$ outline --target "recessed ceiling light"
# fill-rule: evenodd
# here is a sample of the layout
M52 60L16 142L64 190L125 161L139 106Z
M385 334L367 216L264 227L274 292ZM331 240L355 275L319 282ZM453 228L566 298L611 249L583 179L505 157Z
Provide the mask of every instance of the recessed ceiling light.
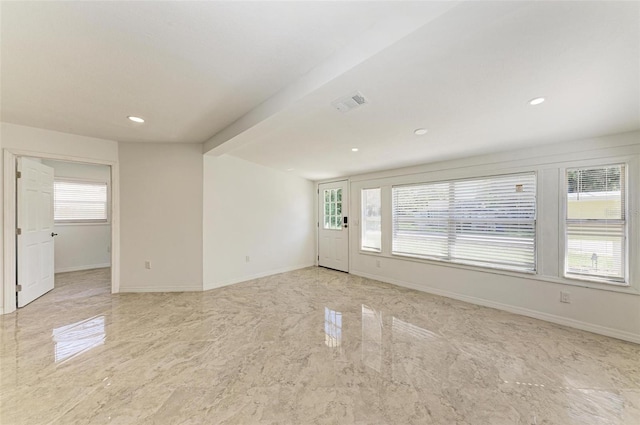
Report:
M357 152L360 150L357 148L352 148L352 150L351 148L352 152Z
M414 131L414 134L419 136L427 134L428 130L424 128L419 128Z
M529 102L530 105L538 105L544 102L545 100L545 98L543 97L536 97L538 98L531 99Z
M139 117L133 116L128 116L127 118L132 121L138 123L144 123L145 121L144 119Z
M289 172L291 171L294 171L294 168L289 168L285 170Z

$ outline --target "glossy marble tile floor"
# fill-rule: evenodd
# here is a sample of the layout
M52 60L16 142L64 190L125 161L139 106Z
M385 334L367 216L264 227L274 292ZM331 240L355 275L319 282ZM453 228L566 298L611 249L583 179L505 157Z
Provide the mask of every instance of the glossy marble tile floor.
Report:
M548 323L319 268L310 268L201 293L126 294L110 296L107 269L57 275L58 287L29 306L0 318L0 424L327 424L640 424L640 346Z

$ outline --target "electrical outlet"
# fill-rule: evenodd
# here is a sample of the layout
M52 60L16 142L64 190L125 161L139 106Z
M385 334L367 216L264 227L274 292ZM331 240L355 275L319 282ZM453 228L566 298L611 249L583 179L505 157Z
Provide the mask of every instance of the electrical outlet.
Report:
M380 260L376 260L376 267L379 268L381 267L381 264Z
M560 300L563 303L571 303L571 300L570 293L568 292L561 291Z
M151 262L149 261L145 261L145 268L150 270L151 268Z
M245 260L248 264L250 261L250 256L246 256L245 259Z
M111 253L111 247L109 244L107 247L107 253Z

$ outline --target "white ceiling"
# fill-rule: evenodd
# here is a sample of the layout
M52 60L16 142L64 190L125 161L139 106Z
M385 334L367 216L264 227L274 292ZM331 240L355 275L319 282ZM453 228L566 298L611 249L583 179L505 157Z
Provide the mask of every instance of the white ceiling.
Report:
M315 180L541 144L640 129L640 2L281 2L138 2L2 3L1 117L3 121L128 142L203 142L211 155L227 153L280 170L295 169L292 173ZM332 109L331 102L356 90L365 94L372 103L344 114ZM145 125L135 125L124 118L131 114L146 117ZM526 101L544 95L548 101L533 108ZM412 130L422 127L430 129L426 136L415 137Z
M121 141L146 142L203 142L320 63L354 38L394 12L393 4L386 3L358 4L345 2L309 3L279 2L134 2L74 2L1 2L1 119L7 122ZM129 114L146 118L145 126L136 125L125 119Z
M573 140L640 129L640 3L505 2L501 3L470 3L459 6L340 76L292 106L249 129L234 140L237 147L231 154L255 162L284 170L295 168L292 172L313 180L317 180L568 140ZM331 101L358 89L371 100L370 104L346 113L337 112L330 106ZM546 103L533 107L527 102L538 96L546 97ZM423 127L429 130L428 135L417 137L412 131ZM358 147L360 152L352 153L351 147Z

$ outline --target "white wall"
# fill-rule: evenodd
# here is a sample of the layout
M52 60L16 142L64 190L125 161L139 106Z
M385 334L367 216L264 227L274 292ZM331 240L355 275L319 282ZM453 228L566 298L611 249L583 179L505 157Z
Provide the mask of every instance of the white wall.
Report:
M203 242L204 264L204 290L272 274L314 265L315 248L314 187L312 182L289 174L226 155L218 157L204 155L204 238Z
M0 239L2 242L0 245L0 315L4 314L4 243L4 235L3 208L0 211ZM0 158L0 196L3 200L3 206L4 204L4 184L3 180L4 166L4 158ZM2 122L0 124L0 152L3 152Z
M2 140L2 148L16 149L22 151L41 152L59 156L65 156L81 159L93 159L99 161L105 161L118 162L118 143L114 141L89 137L24 126L6 123L0 123L0 136Z
M55 239L55 273L106 267L110 267L111 263L111 223L86 223L70 224L56 224L53 231L58 234ZM106 183L110 186L110 170L109 166L49 160L42 160L43 164L54 168L54 177L60 177Z
M54 172L55 177L59 177L92 181L110 183L110 169L107 165L91 164L44 159L40 163L54 168L55 174Z
M118 163L118 142L70 134L24 126L6 123L0 123L0 144L3 150L19 151L27 156L31 153L43 153L53 157L65 157L69 159L88 160L102 162ZM10 298L4 299L0 293L0 305L12 306ZM11 293L8 289L9 282L5 286L4 277L4 263L3 266L3 280L2 285L5 290L0 292ZM4 222L4 211L0 210L0 222ZM0 174L2 181L1 188L5 184L3 174ZM5 313L12 309L5 309ZM3 233L3 242L6 235Z
M640 131L624 134L471 158L351 177L351 206L354 219L360 210L360 192L363 187L383 187L383 238L383 252L379 254L367 253L359 251L359 220L351 220L350 273L506 310L640 343L640 269L638 265L640 238L640 221L638 215L640 196ZM390 251L390 197L384 203L384 193L390 193L391 186L398 184L481 176L526 170L538 172L538 274L534 275L505 272L493 272L474 267L456 266L432 261L403 259L392 255ZM631 287L619 289L605 284L590 284L564 279L562 275L562 249L563 237L560 207L561 181L566 166L615 163L621 161L629 161L628 191L629 195L629 248ZM571 293L571 304L560 303L560 290Z
M202 291L202 249L203 179L202 144L121 143L119 147L119 159L121 182L121 281L120 288L121 292L172 291ZM145 269L145 261L151 261L151 269Z

